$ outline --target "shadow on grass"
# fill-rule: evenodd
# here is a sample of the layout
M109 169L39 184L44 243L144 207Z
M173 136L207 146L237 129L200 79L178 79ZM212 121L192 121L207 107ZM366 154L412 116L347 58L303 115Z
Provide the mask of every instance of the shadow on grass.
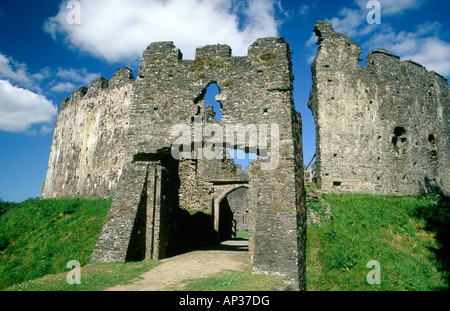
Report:
M415 216L426 221L425 229L433 233L437 242L437 246L431 249L434 254L438 264L437 268L442 274L446 283L446 287L437 289L442 290L450 291L450 197L444 195L440 189L433 189L434 198L435 198L430 206L424 206L416 209Z

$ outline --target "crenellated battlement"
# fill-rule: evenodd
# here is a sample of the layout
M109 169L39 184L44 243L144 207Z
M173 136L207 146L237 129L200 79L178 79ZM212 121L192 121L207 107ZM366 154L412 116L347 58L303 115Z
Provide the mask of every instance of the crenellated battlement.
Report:
M68 98L64 98L61 103L60 110L64 109L70 105L76 104L85 97L94 97L98 96L100 92L102 92L121 87L129 83L134 83L134 78L131 70L127 66L117 70L111 79L109 80L103 77L99 77L93 80L88 87L84 86L79 88L72 92L71 96Z
M216 45L207 45L202 47L198 47L196 50L195 55L195 59L206 57L222 58L231 57L232 55L232 51L230 47L231 46L218 44Z

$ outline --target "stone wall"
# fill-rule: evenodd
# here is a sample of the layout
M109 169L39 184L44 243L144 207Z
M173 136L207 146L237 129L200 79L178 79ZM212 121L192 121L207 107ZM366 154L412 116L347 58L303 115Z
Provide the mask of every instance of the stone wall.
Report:
M46 178L42 186L41 193L41 198L72 197L111 197L116 188L121 175L124 162L125 139L130 117L130 110L134 92L134 79L130 69L123 68L118 70L110 80L103 78L97 78L87 87L80 88L73 92L70 98L66 98L62 101L55 126L49 159Z
M299 113L295 112L292 94L292 75L291 52L287 43L282 37L259 39L250 46L246 57L232 57L230 47L222 44L197 48L195 60L183 60L181 52L170 42L157 42L150 44L143 54L134 88L134 93L125 145L124 171L113 200L110 212L91 261L107 261L126 260L130 253L144 243L145 250L138 254L138 258L163 258L168 254L174 254L187 236L192 241L208 235L214 239L215 220L217 216L214 201L216 185L244 183L249 190L249 213L251 214L249 228L250 243L249 248L254 272L276 274L292 280L295 288L305 289L305 254L304 247L306 222L303 201L303 179L301 141L301 121ZM247 135L257 134L257 140L247 138L244 142L234 141L217 145L258 153L260 158L250 164L248 174L244 175L226 158L209 160L199 152L209 138L204 126L216 124L215 134L224 140L229 129L237 125L253 125ZM179 137L173 130L178 125L192 130L189 145L194 148L189 152L183 149L184 157L167 166L167 159L171 157L172 148ZM168 172L170 189L166 189L163 182L159 191L150 192L150 174L141 168L164 167ZM206 89L212 82L218 86L220 93L216 98L221 104L222 121L215 121L211 107L205 107L204 100ZM189 235L192 229L204 228L201 234ZM147 232L145 238L137 236L132 232ZM148 248L159 249L149 255ZM146 210L146 217L142 216L140 210Z
M449 118L450 94L446 79L434 72L429 72L421 65L411 61L402 61L391 52L380 49L370 52L366 59L366 68L359 65L362 49L345 35L334 32L330 23L318 21L314 30L318 38L319 49L316 57L311 66L313 83L310 95L309 106L314 115L316 127L317 170L319 183L323 192L363 192L395 195L414 194L424 190L436 190L449 193L450 189L450 122Z
M234 216L233 218L236 222L236 231L248 231L249 217L248 201L249 199L248 192L248 188L241 187L231 192L227 195L225 199L226 199L229 205L230 209Z

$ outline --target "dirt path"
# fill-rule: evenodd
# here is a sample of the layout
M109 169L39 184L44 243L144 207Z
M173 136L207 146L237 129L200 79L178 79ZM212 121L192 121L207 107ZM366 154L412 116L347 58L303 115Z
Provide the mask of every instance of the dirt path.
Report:
M166 290L169 286L171 290L178 289L182 287L181 281L185 279L202 278L215 274L225 269L236 270L242 270L250 266L250 261L248 247L248 241L244 240L225 241L218 247L214 249L195 251L183 254L162 260L160 265L153 269L141 275L142 279L138 279L131 284L123 285L117 285L106 290L111 291L157 291Z

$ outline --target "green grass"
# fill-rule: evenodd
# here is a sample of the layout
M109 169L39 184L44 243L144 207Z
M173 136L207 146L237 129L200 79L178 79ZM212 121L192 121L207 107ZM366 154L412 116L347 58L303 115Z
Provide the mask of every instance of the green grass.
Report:
M274 276L258 274L253 274L249 271L243 271L225 270L213 276L202 278L182 281L185 284L182 290L189 291L277 291L282 289L285 284L283 280Z
M236 234L236 238L244 239L248 239L249 237L249 232L247 231L237 231Z
M69 269L65 272L53 275L48 275L44 277L14 285L7 289L10 291L100 291L119 284L126 284L136 279L141 275L159 264L156 260L148 261L126 263L104 263L92 265L88 265L81 268L80 273L80 284L68 284L67 279Z
M330 223L324 226L308 228L307 245L307 278L308 290L430 290L447 289L449 282L449 250L450 208L448 198L428 196L416 197L393 197L366 195L347 195L324 195L325 201L331 205L332 218ZM101 290L133 279L157 265L155 261L120 264L105 264L87 265L98 238L111 201L107 200L64 199L47 200L31 199L21 203L0 202L0 289L5 289L14 284L9 290ZM283 281L273 276L261 275L252 275L250 271L224 271L214 276L202 279L186 280L183 284L185 290L278 290L283 287ZM81 265L81 285L69 285L66 280L69 270L66 266L69 260L78 260ZM381 268L381 284L369 285L365 279L370 270L366 265L371 260L379 260ZM248 232L238 232L239 238L248 238Z
M308 290L393 290L397 291L412 290L433 290L446 288L445 276L439 269L439 263L432 249L439 249L439 244L436 240L434 234L427 230L427 219L420 217L420 211L441 208L437 205L435 197L392 197L368 195L328 195L323 197L331 206L332 219L328 226L309 228L307 235L307 282ZM367 274L372 270L365 267L370 260L377 260L381 267L381 284L368 285L366 278Z
M109 207L111 200L64 199L53 200L30 199L21 203L8 206L4 213L0 214L0 289L22 282L38 278L46 275L59 273L67 270L66 265L71 260L78 260L82 266L87 264L95 246Z

